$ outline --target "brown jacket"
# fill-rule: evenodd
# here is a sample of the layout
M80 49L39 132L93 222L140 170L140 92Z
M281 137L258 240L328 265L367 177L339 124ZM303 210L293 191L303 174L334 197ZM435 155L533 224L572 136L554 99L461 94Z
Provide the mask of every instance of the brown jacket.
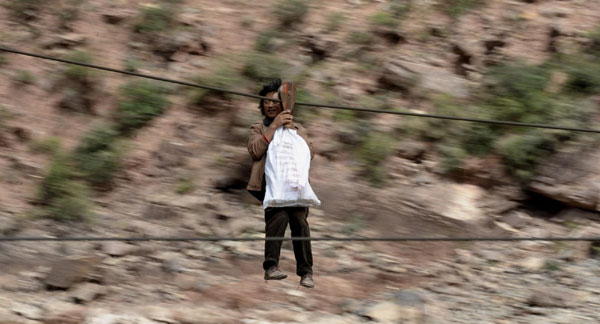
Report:
M260 193L264 194L265 184L264 176L268 144L265 140L262 135L268 128L263 124L263 120L259 120L251 125L250 130L250 136L248 142L248 150L253 160L251 171L250 179L247 186L247 189L260 200L262 200ZM311 159L314 158L314 151L312 143L308 138L306 129L301 125L295 122L292 127L297 130L297 134L301 136L305 140L309 147L311 155Z

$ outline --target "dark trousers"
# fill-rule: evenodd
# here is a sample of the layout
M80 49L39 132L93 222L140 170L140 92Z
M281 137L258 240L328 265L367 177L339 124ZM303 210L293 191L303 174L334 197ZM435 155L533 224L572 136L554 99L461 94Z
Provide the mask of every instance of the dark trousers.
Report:
M310 237L309 225L307 219L309 211L308 207L284 207L282 208L266 208L265 215L266 228L265 226L266 237L283 237L289 222L292 237L298 236L303 237ZM293 241L293 248L296 261L296 271L297 275L301 276L308 273L312 273L312 268L313 262L312 258L311 241ZM265 260L262 267L266 270L272 266L278 266L282 241L265 241Z

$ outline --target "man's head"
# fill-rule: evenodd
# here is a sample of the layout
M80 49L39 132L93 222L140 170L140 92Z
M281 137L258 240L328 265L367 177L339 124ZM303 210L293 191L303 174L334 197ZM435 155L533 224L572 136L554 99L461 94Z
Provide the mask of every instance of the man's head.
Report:
M282 111L282 107L280 101L273 101L261 99L259 105L262 114L269 118L274 118ZM281 79L276 79L271 82L263 86L258 95L272 98L276 100L280 100L278 90L282 83Z

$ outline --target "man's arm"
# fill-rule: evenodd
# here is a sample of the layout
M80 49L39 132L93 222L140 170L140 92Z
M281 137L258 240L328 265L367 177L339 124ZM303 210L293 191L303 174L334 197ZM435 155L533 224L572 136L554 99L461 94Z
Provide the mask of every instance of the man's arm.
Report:
M248 150L254 161L255 160L261 160L263 156L266 152L268 148L268 144L263 136L262 129L262 125L258 124L252 124L250 131L250 136L248 142Z

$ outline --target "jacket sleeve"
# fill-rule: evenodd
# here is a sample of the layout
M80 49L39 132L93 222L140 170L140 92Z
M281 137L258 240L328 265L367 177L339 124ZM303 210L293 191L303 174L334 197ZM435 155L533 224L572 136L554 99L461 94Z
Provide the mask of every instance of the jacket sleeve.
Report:
M262 136L262 132L261 125L253 124L250 130L250 136L248 142L248 150L254 161L255 160L261 160L268 148L268 144Z
M298 124L296 124L298 128L299 134L306 142L308 144L311 156L311 160L314 158L315 154L314 147L312 142L308 137L307 131L306 130L302 125Z

